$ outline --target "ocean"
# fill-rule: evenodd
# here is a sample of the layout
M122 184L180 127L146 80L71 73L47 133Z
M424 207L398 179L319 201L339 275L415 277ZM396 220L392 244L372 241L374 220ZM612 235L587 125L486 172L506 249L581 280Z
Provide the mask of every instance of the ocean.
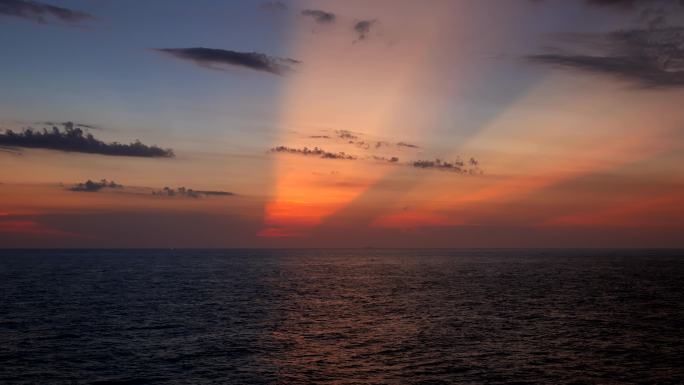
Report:
M494 249L449 250L8 250L0 251L0 384L330 384L538 384L684 384L684 252L673 250L516 250Z

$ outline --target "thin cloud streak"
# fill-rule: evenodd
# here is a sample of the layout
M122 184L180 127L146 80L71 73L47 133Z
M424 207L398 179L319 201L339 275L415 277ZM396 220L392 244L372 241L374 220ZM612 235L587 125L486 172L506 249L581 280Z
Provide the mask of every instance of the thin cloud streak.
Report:
M328 12L320 10L312 9L306 9L301 11L301 15L313 18L317 23L322 24L329 24L334 23L336 18L335 14Z
M224 69L220 66L226 66L242 68L246 68L257 71L278 75L283 75L294 69L295 65L300 64L300 61L289 58L279 58L256 52L241 52L229 50L200 47L193 47L191 48L164 48L152 49L155 51L166 54L179 59L191 61L200 66L213 69Z
M335 153L326 151L317 147L315 147L312 149L305 147L301 149L293 148L285 146L279 146L271 149L270 152L274 152L296 154L307 156L314 156L319 157L325 159L337 159L356 160L356 157L342 152Z
M471 157L467 162L460 160L456 160L452 162L444 161L440 159L430 160L418 160L407 163L399 163L399 158L394 156L390 157L378 156L373 155L368 157L362 158L342 152L335 153L326 151L318 147L311 149L304 147L300 149L284 146L277 146L268 151L274 153L284 153L308 156L312 156L324 159L364 160L372 160L413 167L419 169L433 169L458 173L474 175L483 174L479 167L479 161Z
M194 198L200 198L203 196L231 196L235 195L234 193L225 191L209 190L194 190L189 188L181 187L175 189L168 187L164 187L163 189L156 191L152 191L152 195L156 196L160 196L177 197L175 196Z
M271 11L287 11L288 8L286 4L281 1L268 1L270 2L263 3L260 7L262 10Z
M47 16L65 23L79 23L87 20L94 19L94 16L86 12L78 11L62 7L47 4L35 1L25 0L0 0L0 15L20 18L39 23L44 24L48 22Z

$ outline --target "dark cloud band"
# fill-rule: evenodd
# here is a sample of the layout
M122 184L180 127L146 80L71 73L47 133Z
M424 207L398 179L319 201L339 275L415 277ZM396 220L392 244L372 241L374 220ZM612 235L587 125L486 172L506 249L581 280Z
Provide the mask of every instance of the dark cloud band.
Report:
M112 189L123 188L123 186L114 182L115 181L109 181L105 179L100 180L102 181L97 182L91 181L93 180L88 180L84 183L80 183L70 188L69 190L77 192L97 192L103 189L110 188Z
M684 27L667 27L653 30L641 29L615 32L603 35L590 36L590 43L596 40L609 47L603 54L597 55L571 54L544 54L532 55L527 58L535 62L612 76L634 81L645 87L684 87ZM587 38L583 37L573 43L580 47L587 43Z
M300 63L297 59L273 57L262 53L254 52L241 52L229 50L198 47L192 48L171 48L153 49L156 51L167 54L173 57L185 60L190 60L201 66L216 69L221 69L215 66L229 66L245 68L278 75L282 75L293 69L294 66Z
M75 152L119 156L146 157L174 157L172 149L163 149L154 145L148 146L138 141L128 144L114 143L106 143L96 138L91 134L86 134L81 128L73 128L73 125L68 125L63 132L56 127L49 130L35 131L31 129L26 129L21 132L15 132L8 130L4 133L0 133L0 145L25 148L37 148L70 152Z

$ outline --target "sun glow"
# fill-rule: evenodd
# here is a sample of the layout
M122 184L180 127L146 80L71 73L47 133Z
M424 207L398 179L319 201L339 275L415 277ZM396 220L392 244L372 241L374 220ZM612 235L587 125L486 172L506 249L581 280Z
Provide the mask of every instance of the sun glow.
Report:
M404 140L398 133L409 136L421 130L416 126L408 130L400 117L408 115L415 119L416 112L406 108L416 91L415 87L430 75L430 60L441 36L437 33L446 28L449 22L446 15L453 14L453 5L444 4L427 10L414 6L417 12L426 14L419 17L405 13L390 15L385 12L378 34L364 41L351 45L349 31L322 30L313 32L307 26L295 33L294 52L306 65L307 77L293 75L283 96L282 129L279 144L296 147L307 145L310 136L323 136L328 139L317 145L328 150L357 154L360 159L353 161L344 160L296 159L296 155L276 154L276 175L275 198L267 205L265 224L261 236L303 236L310 229L348 205L395 168L365 159L367 151L375 145L354 146L335 136L341 131L363 132L365 141L394 143ZM351 4L335 12L347 17L346 23L352 22L355 14L373 14L368 4ZM400 32L403 44L394 44ZM384 27L398 25L405 27L401 30Z

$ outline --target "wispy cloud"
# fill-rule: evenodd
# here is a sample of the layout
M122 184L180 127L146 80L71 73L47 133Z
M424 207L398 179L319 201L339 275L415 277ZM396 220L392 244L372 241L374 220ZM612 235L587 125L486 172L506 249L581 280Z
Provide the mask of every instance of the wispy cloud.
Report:
M618 31L603 35L592 35L593 39L579 39L574 43L581 48L585 45L600 42L605 47L601 54L554 53L532 55L528 58L535 62L559 66L567 68L608 75L633 81L645 87L679 87L684 86L684 27L668 27L654 30L639 29L624 31Z
M261 4L260 8L267 11L285 11L289 8L286 4L281 1L271 1Z
M366 137L363 133L346 130L335 130L333 137L326 135L309 135L308 138L315 139L331 139L335 138L340 139L347 144L350 144L364 150L377 150L383 148L390 148L395 147L400 148L419 149L420 146L408 142L402 141L394 143L386 140L366 139Z
M464 174L481 174L481 170L479 168L479 162L472 157L467 163L461 160L457 160L452 162L444 161L440 159L430 160L419 160L411 163L413 167L423 169L434 169L444 171L454 172Z
M37 125L43 125L51 127L56 126L61 126L65 128L65 129L69 127L73 128L94 129L98 130L102 127L92 124L88 124L68 121L69 122L57 122L47 121L45 122L36 122Z
M313 18L317 23L322 24L329 24L334 22L336 18L335 14L328 12L320 10L312 9L306 9L301 11L301 15Z
M345 153L346 152L339 152L335 153L326 151L317 147L310 149L308 147L298 148L293 148L285 146L279 146L271 149L270 152L274 152L296 154L308 156L314 156L326 159L342 159L353 160L357 159L356 157Z
M585 3L589 5L596 6L614 7L623 8L631 8L639 1L635 0L585 0Z
M354 26L354 30L357 35L355 42L359 42L367 39L372 27L378 22L375 18L370 20L362 20L357 22Z
M419 169L432 169L463 174L478 175L483 173L479 167L479 161L471 157L467 162L459 159L451 162L439 159L431 160L419 160L406 163L400 163L398 157L393 156L389 157L373 155L371 156L360 157L342 152L335 153L329 152L317 147L310 149L306 147L300 148L295 148L284 146L279 146L271 149L269 152L294 154L298 155L318 157L324 159L335 159L377 161L399 165L408 166Z
M347 130L336 130L335 133L337 137L345 141L349 144L352 144L362 149L367 150L371 148L371 143L361 139L360 135Z
M214 196L220 197L232 196L236 194L227 191L213 190L199 190L183 187L174 188L168 187L164 187L161 189L152 189L151 195L162 197L177 197L198 198ZM113 181L102 179L98 181L89 180L79 183L68 188L68 190L75 192L86 192L93 193L111 189L124 190L124 186ZM126 192L134 195L149 194L150 187L134 188Z
M347 130L336 130L335 132L338 137L342 139L349 140L351 141L359 139L359 136Z
M50 130L35 131L29 128L19 132L8 130L0 134L0 145L12 147L48 149L69 152L75 152L117 156L148 157L174 157L172 149L164 149L153 145L149 146L138 141L128 144L122 144L117 142L106 143L85 132L80 128L73 128L73 124L67 126L64 131L54 127Z
M392 156L394 157L375 156L370 157L374 160L378 161L391 163L395 163L399 162L399 159L400 158Z
M631 20L639 23L642 27L599 34L579 34L567 33L554 35L555 43L550 52L527 56L534 62L587 72L606 75L631 81L643 87L653 88L664 87L684 87L684 27L677 25L668 26L668 23L678 19L684 6L684 1L622 0L585 0L585 5L616 9L630 16Z
M295 65L300 64L300 61L289 58L279 58L256 52L241 52L229 50L198 47L191 48L163 48L154 50L171 56L180 59L191 61L200 66L213 69L223 69L223 66L246 68L254 70L278 75L282 75L292 70Z
M153 191L151 195L157 196L182 197L195 198L199 198L203 196L232 196L235 194L231 192L212 190L194 190L189 188L181 187L174 189L169 187L165 187L162 189L157 191Z
M628 10L634 8L637 4L641 3L645 3L654 2L653 0L584 0L583 3L589 6L604 7L610 7L623 10ZM541 4L544 0L530 0ZM667 1L672 1L670 0L664 0Z
M39 23L47 23L49 17L62 22L71 23L78 23L95 18L91 14L62 7L51 5L36 1L24 0L0 0L0 15L22 18L28 20Z

